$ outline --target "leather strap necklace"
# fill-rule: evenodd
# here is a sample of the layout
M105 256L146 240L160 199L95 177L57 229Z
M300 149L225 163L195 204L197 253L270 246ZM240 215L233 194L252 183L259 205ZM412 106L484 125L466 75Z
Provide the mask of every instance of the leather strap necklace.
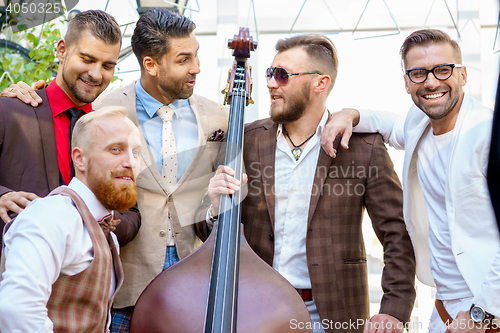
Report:
M282 126L283 130L292 145L293 145L292 154L297 162L301 156L302 150L300 147L306 143L308 141L316 134L316 129L311 136L310 136L304 141L300 144L299 145L295 145L291 139L284 125Z

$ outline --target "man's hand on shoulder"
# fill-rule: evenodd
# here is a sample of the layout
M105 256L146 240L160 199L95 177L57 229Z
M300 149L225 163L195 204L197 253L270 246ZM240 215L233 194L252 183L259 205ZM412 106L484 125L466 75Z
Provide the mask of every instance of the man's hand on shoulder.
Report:
M394 317L390 315L386 314L377 314L372 317L365 325L363 333L402 333L404 328L404 324Z
M45 80L39 80L31 87L27 84L25 82L21 81L16 84L12 84L7 88L3 90L0 94L1 97L9 97L13 98L16 97L23 102L27 104L31 104L34 108L35 107L42 103L42 99L40 97L35 91L40 89L45 86Z
M337 151L333 147L333 143L339 133L342 137L341 144L343 148L348 149L349 140L352 134L353 127L359 123L359 112L354 109L341 109L343 110L333 113L322 132L321 141L321 145L327 154L335 159Z
M16 192L8 192L0 196L0 217L5 223L9 223L11 220L8 214L9 211L19 214L30 202L39 197L36 194L22 191Z

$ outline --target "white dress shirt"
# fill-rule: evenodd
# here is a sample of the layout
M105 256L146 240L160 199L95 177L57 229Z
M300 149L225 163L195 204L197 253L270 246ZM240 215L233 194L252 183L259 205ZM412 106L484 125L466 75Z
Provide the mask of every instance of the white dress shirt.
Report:
M87 268L93 260L93 248L90 236L79 213L70 198L60 195L56 195L34 200L16 219L5 234L4 239L5 270L0 281L0 332L53 332L53 324L48 315L48 311L46 306L51 294L52 286L60 275L69 276L78 274ZM68 187L79 194L96 220L99 221L109 213L90 190L79 179L73 178ZM116 285L116 279L113 271L111 293L110 298L114 292ZM117 247L118 243L115 235L111 233Z
M308 271L306 252L306 244L307 224L310 200L320 149L320 142L321 132L328 118L328 112L325 110L314 136L308 141L298 161L294 158L284 135L282 125L278 125L275 167L275 195L276 199L275 216L275 232L273 267L291 283L297 289L311 289L311 284Z

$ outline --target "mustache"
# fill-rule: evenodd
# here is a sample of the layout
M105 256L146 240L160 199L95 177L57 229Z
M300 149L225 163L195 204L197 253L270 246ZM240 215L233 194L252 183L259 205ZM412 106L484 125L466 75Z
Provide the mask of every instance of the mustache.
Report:
M120 177L127 177L131 178L134 182L134 184L136 180L135 177L132 172L124 171L111 171L111 175L113 178Z
M100 85L102 84L102 80L96 80L88 76L80 76L80 78L86 81L92 83L90 84Z
M426 88L422 88L418 90L418 93L423 94L430 94L438 92L447 92L450 90L445 87L440 86L433 89Z

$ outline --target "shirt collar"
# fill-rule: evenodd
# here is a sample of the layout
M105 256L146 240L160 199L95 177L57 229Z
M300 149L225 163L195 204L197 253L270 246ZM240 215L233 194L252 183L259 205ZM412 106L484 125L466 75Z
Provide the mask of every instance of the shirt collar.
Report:
M83 200L89 209L91 213L96 220L96 221L100 221L106 216L110 214L109 212L96 197L95 195L85 184L75 177L74 177L68 185L68 187L76 192Z
M69 109L76 106L73 102L64 92L57 84L55 79L46 87L47 97L54 117L55 117ZM92 112L92 107L90 102L82 107L77 107L87 113Z
M140 78L139 80L137 80L135 85L136 97L142 104L144 108L146 113L152 118L156 116L156 112L163 104L150 95L142 86ZM190 104L188 99L178 99L168 105L169 107L173 109L174 113L179 118L183 112L187 112L185 106L189 106Z

